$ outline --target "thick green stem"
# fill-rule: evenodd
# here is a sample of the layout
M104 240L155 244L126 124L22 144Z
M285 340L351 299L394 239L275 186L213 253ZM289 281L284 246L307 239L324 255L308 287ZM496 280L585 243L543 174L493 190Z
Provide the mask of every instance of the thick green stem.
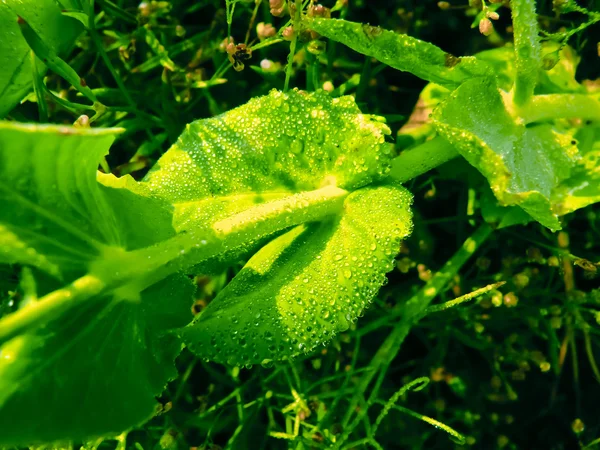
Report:
M89 267L90 273L64 288L47 295L32 305L7 316L0 321L0 341L13 337L29 326L45 323L76 304L101 293L107 294L111 293L126 300L130 298L123 295L137 293L174 273L185 270L226 251L257 240L276 232L302 223L320 220L340 211L349 192L334 186L326 186L318 190L306 192L261 204L217 222L209 229L189 230L150 247L128 252L116 247L102 247L103 256Z
M391 172L387 175L393 179L402 183L410 180L460 155L451 144L443 138L439 136L412 149L404 151L396 158L392 162Z
M62 312L72 307L75 301L79 303L97 294L103 290L105 286L104 282L92 275L86 275L76 280L67 287L57 290L43 297L37 302L31 303L27 306L7 316L0 321L0 342L6 341L32 325L44 323L56 317Z
M354 428L367 413L369 408L361 408L350 425L349 421L375 376L379 374L378 379L369 396L367 407L375 402L384 376L391 363L398 353L403 342L413 326L423 317L428 306L492 233L492 229L488 224L483 224L468 238L458 250L423 288L404 305L402 309L401 320L382 344L370 362L369 369L360 380L343 421L344 434L336 444L336 448L340 447L350 435Z
M537 83L539 71L542 66L541 45L539 39L539 31L535 4L535 0L511 0L512 17L513 21L515 58L516 72L514 101L517 106L526 105L533 95L534 89Z
M577 118L588 120L600 121L600 101L588 95L582 94L549 94L547 95L538 95L533 97L530 102L518 111L519 116L523 119L526 124L534 122L562 118L566 119Z

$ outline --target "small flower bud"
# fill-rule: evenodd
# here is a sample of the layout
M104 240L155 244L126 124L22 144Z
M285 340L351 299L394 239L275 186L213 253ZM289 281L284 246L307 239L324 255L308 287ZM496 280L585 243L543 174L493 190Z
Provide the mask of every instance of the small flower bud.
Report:
M450 7L451 6L449 2L445 1L439 1L437 4L440 9L443 10L448 10Z
M226 52L230 55L234 55L236 51L236 47L235 45L231 40L226 46Z
M233 44L234 42L233 37L227 37L229 38L225 38L219 45L219 51L223 52L227 52L229 44Z
M486 11L486 17L492 20L498 20L499 18L499 14L496 12L492 11L488 11L487 13Z
M575 434L580 434L585 430L585 426L582 420L578 418L572 422L571 427L572 429Z
M482 35L486 36L490 36L493 32L494 28L492 23L489 19L485 18L479 22L479 30Z
M283 0L269 0L270 12L273 16L278 17L279 17L283 16L285 7L285 1Z
M292 26L289 26L284 29L282 33L282 36L284 40L291 41L293 40L295 34L294 30Z
M257 35L259 39L261 41L271 37L275 36L276 32L276 30L273 26L272 24L265 24L264 22L260 22L257 26L256 31L257 31Z
M89 118L87 115L82 115L74 122L73 126L76 128L88 128L90 127L90 123Z
M311 17L320 17L329 18L331 17L331 13L330 9L324 6L319 4L315 4L308 9L308 16Z
M322 41L318 40L312 40L307 46L307 51L312 54L317 56L323 54L326 50L326 43Z

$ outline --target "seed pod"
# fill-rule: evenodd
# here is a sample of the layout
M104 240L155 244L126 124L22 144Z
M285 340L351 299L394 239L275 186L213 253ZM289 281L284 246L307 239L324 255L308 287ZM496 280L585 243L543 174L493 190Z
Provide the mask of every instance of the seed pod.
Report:
M493 32L494 28L492 23L489 19L485 18L479 22L479 30L482 35L486 36L490 36Z
M560 61L560 55L558 49L557 51L551 52L543 56L542 63L542 68L545 70L550 70L555 67L558 62Z

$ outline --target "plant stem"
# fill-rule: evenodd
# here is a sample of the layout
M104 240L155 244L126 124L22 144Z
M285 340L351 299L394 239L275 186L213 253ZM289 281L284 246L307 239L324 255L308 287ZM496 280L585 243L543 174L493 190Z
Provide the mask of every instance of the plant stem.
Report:
M46 322L54 318L63 311L72 307L74 303L78 303L87 299L101 292L105 288L105 283L98 278L92 275L85 275L64 288L54 291L43 297L38 301L27 306L7 316L0 321L0 342L5 341L15 336L31 325Z
M600 121L600 101L588 95L582 94L548 94L533 96L530 102L518 111L519 114L526 124L534 122L562 118L566 119L577 118L588 120Z
M30 55L32 64L33 80L33 86L36 97L37 105L38 106L39 120L42 123L48 123L48 108L45 96L44 97L43 80L43 75L39 69L39 64L35 53L31 50Z
M375 402L384 376L389 366L398 353L403 342L413 326L422 318L429 304L441 291L493 232L492 228L487 224L483 224L468 238L458 250L422 289L405 304L402 309L402 318L374 355L369 365L370 370L363 375L351 400L343 421L344 434L336 444L338 449L352 433L353 428L348 426L353 413L374 377L379 373L378 379L370 394L367 404L369 406ZM369 408L361 408L352 424L358 424L367 413Z
M539 38L539 32L537 16L535 8L535 0L511 0L512 17L513 21L516 75L514 101L517 106L526 105L532 97L537 81L539 71L542 66L541 46Z
M136 287L140 291L174 273L185 270L229 250L237 248L281 230L308 222L317 221L338 212L349 192L331 185L319 189L289 196L284 198L260 204L228 218L214 223L211 228L181 230L178 234L155 245L130 252L116 251L112 254L107 254L102 261L91 268L93 274L104 280L112 280L105 283L109 286L126 283L133 279Z
M290 52L288 58L288 63L286 69L286 74L284 86L284 92L288 91L290 82L293 64L294 55L295 55L298 38L298 35L300 31L300 26L302 10L302 0L296 0L295 2L296 10L294 15L293 24L293 32L294 30L292 41L290 47Z
M210 229L188 230L153 246L127 252L120 248L103 247L103 257L90 265L89 274L74 281L71 285L48 294L30 307L24 308L0 320L0 341L13 337L29 326L42 324L52 319L70 307L95 295L113 290L116 297L123 293L139 292L172 274L189 268L230 249L236 248L286 228L324 218L339 211L348 192L334 186L326 186L319 189L298 194L261 204L216 223Z
M402 183L410 180L460 155L450 143L440 136L438 136L412 149L404 151L392 161L391 170L388 176L393 179Z

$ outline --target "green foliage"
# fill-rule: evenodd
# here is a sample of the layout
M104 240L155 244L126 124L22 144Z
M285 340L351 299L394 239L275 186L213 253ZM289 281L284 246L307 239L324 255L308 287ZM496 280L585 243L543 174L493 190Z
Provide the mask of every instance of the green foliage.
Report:
M547 124L530 127L517 123L505 109L503 100L493 83L477 80L464 83L435 111L434 120L437 130L457 148L461 154L487 178L496 197L505 205L518 205L536 220L553 230L559 229L558 215L552 211L551 197L553 189L562 181L568 178L575 163L577 150L571 137L558 134Z
M40 296L0 322L0 332L3 342L0 348L1 421L13 425L0 436L1 444L40 443L67 439L76 440L116 433L129 426L142 423L155 413L155 398L175 375L173 360L180 350L180 342L166 332L186 323L193 290L189 281L180 276L173 276L150 288L128 285L106 287L110 280L86 274L100 260L153 243L165 237L165 230L154 226L131 233L131 223L159 224L162 219L160 203L117 187L105 188L95 181L96 166L114 139L117 130L91 130L52 126L18 125L5 122L0 125L0 196L3 206L0 213L2 231L1 261L26 265L45 271L56 279L40 285L34 295ZM54 412L32 423L30 413L41 403ZM126 264L113 261L115 271L126 270ZM121 398L127 394L127 408L121 404ZM60 284L71 281L71 285L60 289Z
M4 43L0 58L0 118L5 117L28 92L31 88L35 76L30 55L31 51L26 41L22 38L17 20L18 16L33 29L54 53L64 53L72 46L75 39L83 28L73 19L61 14L61 9L67 9L72 7L70 0L62 0L59 4L51 0L35 0L27 1L5 0L0 7L0 42Z
M202 357L235 364L247 364L291 357L330 339L357 317L383 283L401 239L411 233L410 194L400 186L361 187L383 177L391 158L382 145L388 127L373 117L362 115L351 98L332 99L322 93L308 94L294 91L287 94L275 92L221 116L193 123L171 150L164 155L144 183L103 175L96 182L95 169L114 138L115 131L3 124L0 134L2 193L3 261L31 265L72 285L49 293L1 321L3 390L0 413L13 416L16 425L2 439L2 444L88 438L112 434L143 421L153 413L154 398L173 375L171 363L181 345L168 331L185 324L191 293L189 282L170 274L185 270L211 258L233 257L263 237L298 224L322 219L322 223L297 227L262 248L192 327L183 331L184 340ZM37 428L27 427L27 414L36 400L48 396L47 407L58 413L63 410L91 410L105 421L88 414L77 415L72 421L40 421ZM125 391L131 400L128 408L113 412ZM110 380L97 389L88 374ZM86 351L98 355L81 367ZM58 384L68 391L57 396L51 386ZM80 391L92 391L85 402L79 402ZM320 284L310 301L303 296ZM289 122L289 112L299 117L298 122ZM267 332L273 341L264 347ZM54 374L44 378L44 369Z
M512 385L530 364L554 376L553 403L568 350L573 354L575 386L580 380L575 338L580 334L592 374L600 378L589 321L597 317L595 295L575 290L574 265L591 277L598 272L594 248L598 227L593 207L571 217L566 215L600 201L600 103L596 94L575 76L579 58L566 43L600 18L573 2L555 3L555 12L584 15L583 23L553 34L543 19L542 43L534 0L510 1L515 43L463 58L451 55L452 40L437 47L423 35L430 12L423 5L410 12L391 6L355 6L396 31L345 19L352 9L340 0L331 10L311 2L256 1L142 2L139 6L105 0L43 3L4 1L0 9L0 115L10 119L0 125L0 422L12 425L0 434L0 445L11 446L98 441L141 426L160 411L159 395L184 408L145 427L151 445L209 448L214 437L227 429L227 448L258 448L256 412L268 418L264 436L290 441L289 448L391 448L410 435L421 449L431 433L389 427L395 410L445 430L462 445L476 442L441 421L481 436L473 411L490 402L510 402L519 397ZM415 384L418 398L445 396L423 390L428 381L446 383L459 412L448 415L444 405L430 400L427 416L397 404ZM490 22L508 14L503 5L471 1L467 16L496 47L508 37ZM556 246L548 230L529 226L529 235L497 230L535 221L554 232L585 216L587 223L575 250L569 248L568 233L559 233ZM393 97L415 82L412 74L428 82L413 115L391 145L392 125L409 113L416 97ZM528 250L526 259L513 258L518 238L540 243L552 256ZM523 355L505 329L509 321L521 321ZM285 73L277 50L286 39L291 42ZM33 117L77 126L18 124ZM476 373L497 374L498 382L471 382ZM497 259L478 258L471 268L466 264L480 247ZM519 294L534 300L511 315ZM190 387L197 371L213 380ZM464 369L474 349L479 356L474 370ZM219 408L234 400L237 418ZM337 42L367 57L360 63ZM402 345L418 327L416 345ZM413 193L416 199L414 237L405 242L413 230ZM485 243L499 232L502 246ZM566 328L562 345L558 336L563 317ZM507 364L515 364L510 380L504 374ZM248 21L248 31L238 29L240 17ZM409 358L422 341L427 350ZM306 81L306 91L287 87ZM493 393L472 386L495 385ZM125 434L120 434L118 448L126 448ZM439 198L430 209L423 199ZM392 286L381 290L391 272ZM82 94L93 104L77 103ZM476 54L474 46L458 54ZM429 306L440 295L445 303ZM444 363L457 373L444 374Z
M369 25L334 19L312 19L306 23L312 29L329 38L342 43L356 51L376 59L396 69L410 72L428 81L450 87L455 87L466 80L473 77L490 77L491 73L484 63L472 57L464 57L458 58L427 42Z
M410 195L403 187L380 186L361 189L345 198L341 215L321 223L297 227L269 243L254 255L232 281L211 303L195 323L183 331L183 336L192 351L205 358L234 365L271 362L311 351L318 345L327 343L335 334L347 330L370 303L385 280L385 274L391 270L394 256L401 240L411 232Z

